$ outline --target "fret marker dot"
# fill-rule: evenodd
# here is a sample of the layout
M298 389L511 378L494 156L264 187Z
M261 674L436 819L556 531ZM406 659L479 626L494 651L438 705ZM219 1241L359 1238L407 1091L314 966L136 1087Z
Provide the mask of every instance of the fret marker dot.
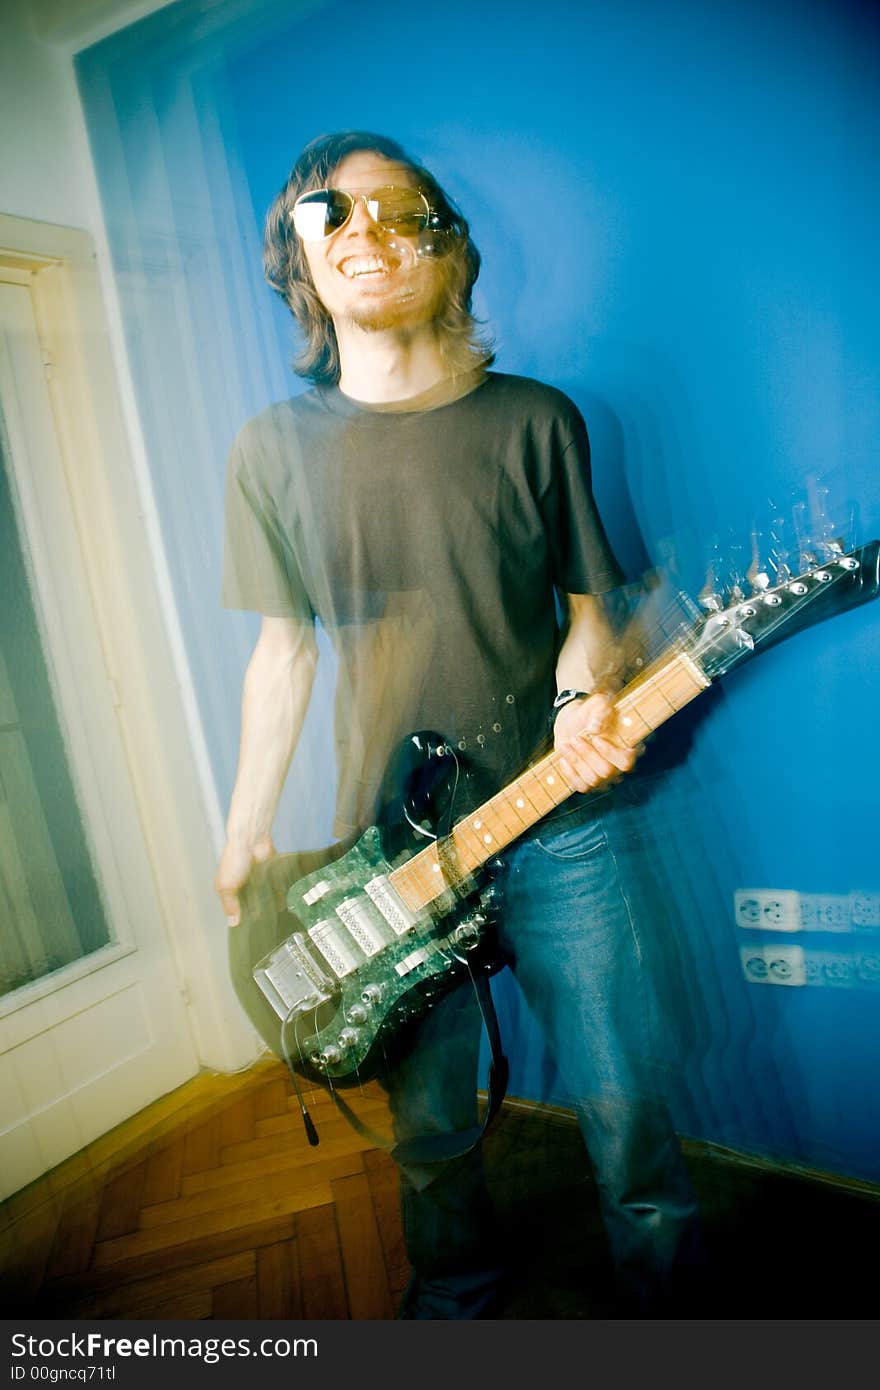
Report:
M552 775L548 775L547 780L548 784L554 784L555 780L554 776Z
M478 819L474 823L474 828L478 830L482 827L482 821Z
M485 843L487 844L491 843L492 839L491 834L487 833L483 837Z
M525 804L523 798L517 798L516 803L517 808L523 808Z
M622 722L625 727L630 727L632 724L632 720L630 716L625 716L622 718Z
M432 867L433 872L440 872L440 865L435 863Z

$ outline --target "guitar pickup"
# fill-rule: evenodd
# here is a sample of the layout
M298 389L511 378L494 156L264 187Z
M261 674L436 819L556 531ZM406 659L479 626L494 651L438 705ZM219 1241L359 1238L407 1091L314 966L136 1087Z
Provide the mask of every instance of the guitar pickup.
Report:
M337 906L336 913L360 948L368 958L373 957L388 944L388 940L383 934L372 918L373 904L368 900L353 897L345 900Z
M303 902L308 906L312 905L332 890L332 883L327 880L323 880L314 885L306 892L302 896Z
M437 952L437 946L433 943L429 943L424 946L412 952L395 965L395 970L401 977L409 973L418 966L422 964L433 954Z
M365 891L396 935L403 936L416 925L416 918L390 883L387 875L378 875L365 884Z
M352 940L345 929L331 919L324 919L308 930L308 935L314 945L327 962L337 979L342 979L355 971L360 963L359 955Z

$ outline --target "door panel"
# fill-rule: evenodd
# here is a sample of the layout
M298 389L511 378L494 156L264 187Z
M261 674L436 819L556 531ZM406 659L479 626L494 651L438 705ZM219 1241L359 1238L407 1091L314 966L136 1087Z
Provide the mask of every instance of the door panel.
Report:
M28 286L0 283L0 457L8 490L4 521L7 556L12 525L26 591L4 584L5 621L0 620L0 912L4 917L0 995L0 1198L16 1190L199 1070L184 1001L144 842L104 654L108 634L98 632L87 583L76 513L54 427L50 395Z

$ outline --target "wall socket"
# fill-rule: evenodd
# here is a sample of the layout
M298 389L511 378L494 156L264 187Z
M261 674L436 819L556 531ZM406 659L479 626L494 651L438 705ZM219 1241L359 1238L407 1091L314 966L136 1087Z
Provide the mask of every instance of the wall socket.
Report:
M854 929L865 929L880 928L880 893L854 892L850 895L851 919Z
M859 988L865 988L880 989L880 951L868 952L856 950L854 954L854 964Z
M858 949L834 951L815 950L790 943L758 943L740 948L741 968L747 981L754 984L799 985L837 989L880 990L880 951L866 952Z
M800 894L800 908L801 930L808 931L839 932L848 932L852 930L850 895L834 895Z
M880 894L862 891L845 894L811 894L788 889L742 888L734 891L734 914L736 925L745 928L785 932L819 932L846 933L856 931L875 931L880 928Z
M793 890L755 889L736 889L734 899L735 918L737 925L748 928L795 932L803 929L800 912L800 894Z
M798 945L757 943L753 946L744 946L740 948L741 965L746 979L751 983L802 986L808 983L804 949Z

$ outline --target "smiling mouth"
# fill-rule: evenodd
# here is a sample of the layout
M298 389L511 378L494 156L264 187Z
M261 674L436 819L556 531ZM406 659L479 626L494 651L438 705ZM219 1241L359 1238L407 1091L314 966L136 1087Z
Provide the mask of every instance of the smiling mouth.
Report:
M398 262L393 262L383 256L370 255L372 256L355 256L347 258L339 264L338 268L341 274L351 280L376 280L387 278L397 267Z

